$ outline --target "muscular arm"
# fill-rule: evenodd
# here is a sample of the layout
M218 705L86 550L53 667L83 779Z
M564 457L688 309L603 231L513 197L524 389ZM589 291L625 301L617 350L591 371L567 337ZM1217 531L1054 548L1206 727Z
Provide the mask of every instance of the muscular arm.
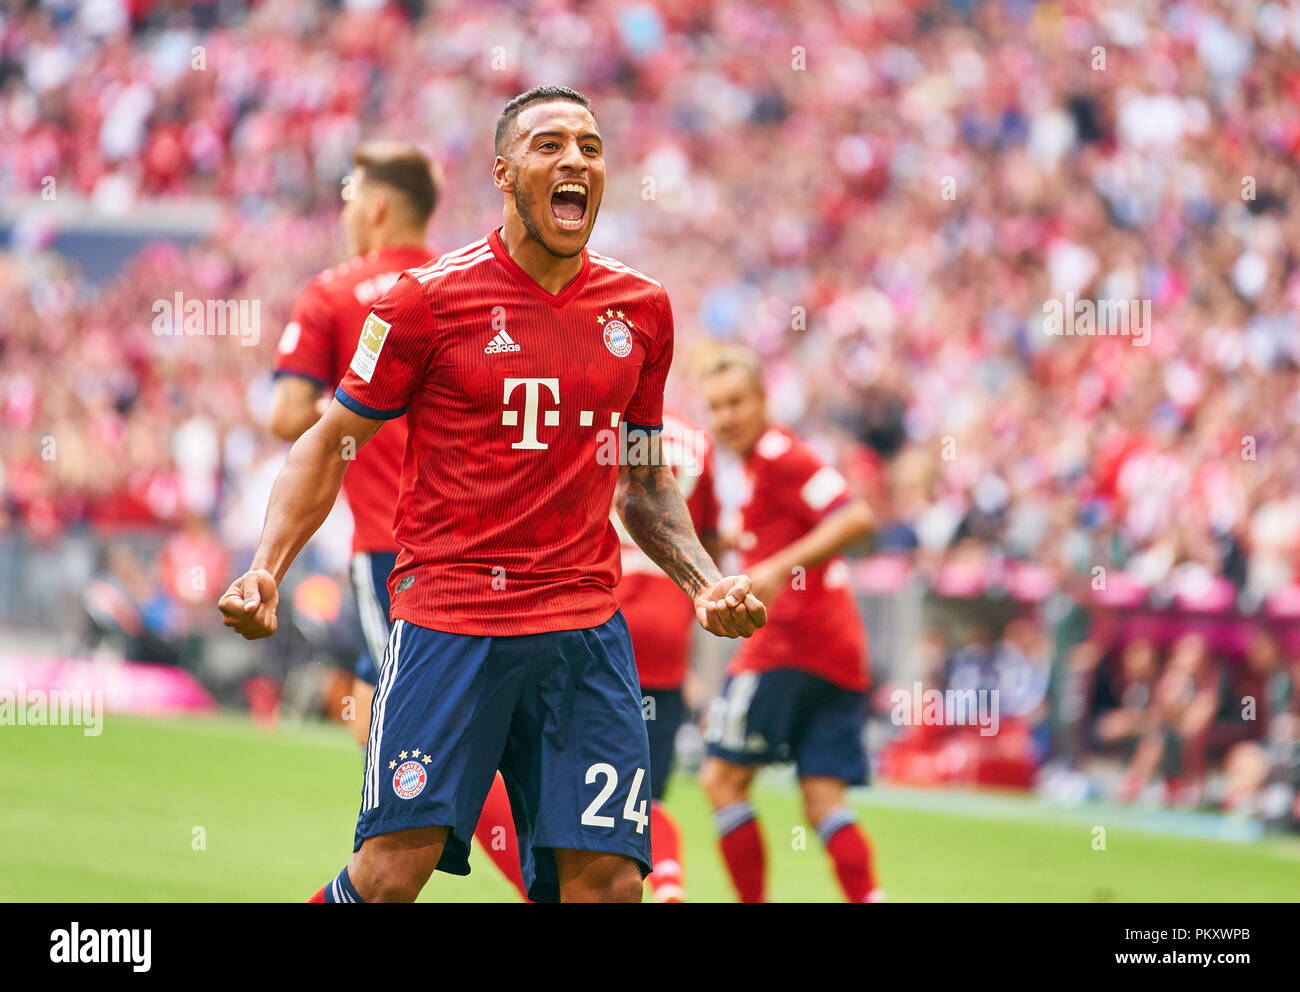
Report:
M856 499L826 517L804 536L791 543L772 556L769 561L787 572L797 566L812 567L840 553L869 533L874 525L874 517L867 503L860 499Z
M724 551L723 543L720 535L715 531L708 531L710 532L698 535L701 543L710 559L715 562L719 561Z
M750 573L753 581L755 594L770 604L790 585L796 567L810 568L838 554L870 532L874 524L872 512L866 502L860 499L856 499L827 516L807 533L752 567Z
M327 517L337 497L349 461L384 422L361 417L334 400L321 419L297 440L276 480L271 493L261 539L248 572L233 583L219 601L224 623L248 639L269 636L276 630L275 606L278 600L277 588L295 557Z
M622 458L614 504L626 529L640 548L671 578L695 604L698 621L710 632L728 637L747 636L766 623L766 608L751 592L747 576L724 577L697 537L687 506L670 468L664 463L659 435L651 435L645 442L641 458Z
M695 531L687 505L670 468L662 465L621 467L615 504L626 529L643 551L692 599L722 578L720 571L703 546Z
M324 521L336 501L344 474L351 458L377 431L383 422L362 417L333 400L322 418L302 435L294 445L272 489L262 536L252 564L252 570L266 569L279 583L300 550Z

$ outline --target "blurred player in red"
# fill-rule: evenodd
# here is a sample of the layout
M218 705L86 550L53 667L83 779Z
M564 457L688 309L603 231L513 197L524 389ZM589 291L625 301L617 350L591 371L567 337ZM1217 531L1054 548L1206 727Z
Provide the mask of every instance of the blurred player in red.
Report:
M715 439L742 458L748 487L738 545L757 595L772 608L769 623L735 653L723 691L710 708L707 730L708 754L699 777L715 812L723 857L741 902L765 901L765 850L748 791L759 766L794 761L807 817L822 839L848 902L879 900L868 839L846 803L847 786L866 783L867 769L863 738L867 681L865 632L848 583L848 568L840 553L869 532L874 519L867 503L850 495L844 478L786 429L768 424L760 363L751 351L732 346L721 348L703 365L702 390L711 410Z
M469 843L498 770L507 785L529 897L542 901L640 902L651 859L645 776L651 762L630 636L613 591L619 577L619 541L608 517L612 501L635 542L678 584L703 628L718 636L748 637L767 622L745 575L723 576L696 536L685 501L662 452L663 389L673 356L672 306L661 283L587 247L605 185L604 145L586 97L566 87L545 85L508 102L497 121L492 179L503 198L503 224L485 237L401 277L367 315L349 368L322 418L296 442L272 490L263 533L249 570L232 583L218 603L225 624L249 640L275 634L278 587L296 555L328 515L348 466L348 451L360 449L388 419L406 416L409 432L395 523L401 552L389 581L393 626L372 708L366 772L351 861L314 898L326 902L414 901L434 871L468 874Z
M630 631L643 698L643 708L650 747L651 828L654 872L647 878L657 902L682 902L685 898L680 827L661 803L673 765L676 734L685 712L682 690L688 667L688 653L695 622L694 610L671 579L638 547L614 514L612 518L622 542L622 578L615 591ZM712 443L705 432L677 413L665 410L661 445L688 506L697 535L712 557L717 558L717 504L714 492Z
M394 143L371 143L360 146L353 155L353 170L341 216L351 259L315 275L298 297L278 347L270 428L278 437L293 442L320 419L355 352L360 331L373 303L393 286L404 270L426 264L433 256L425 246L427 227L437 202L438 184L429 161L413 146ZM399 549L392 529L407 434L406 420L397 418L371 440L344 477L343 488L354 521L352 578L366 649L357 663L353 694L358 706L352 730L363 747L368 734L371 701L389 632L388 579Z
M353 170L341 217L352 259L315 275L297 299L277 352L270 428L280 439L295 441L321 418L355 353L362 327L373 304L396 283L403 271L427 264L434 256L425 246L427 228L440 192L436 170L415 146L392 142L370 142L358 147L353 157ZM371 703L391 628L388 579L400 551L394 533L394 520L408 431L405 418L394 418L358 452L342 483L354 521L352 581L366 647L357 664L353 687L356 710L351 726L359 744L365 747L370 729ZM475 836L517 891L524 895L514 830L504 784L496 777Z

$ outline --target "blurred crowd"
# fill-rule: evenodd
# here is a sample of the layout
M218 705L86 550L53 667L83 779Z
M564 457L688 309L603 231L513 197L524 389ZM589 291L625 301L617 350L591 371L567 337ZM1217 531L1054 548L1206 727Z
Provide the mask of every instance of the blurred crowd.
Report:
M1120 647L1110 647L1091 639L1076 649L1071 660L1064 724L1076 738L1067 744L1083 765L1091 752L1113 755L1124 762L1124 773L1115 794L1129 802L1146 796L1177 806L1196 809L1210 798L1223 809L1256 814L1273 821L1300 825L1300 654L1284 655L1276 636L1260 628L1251 635L1243 664L1227 665L1202 632L1187 631L1165 646L1153 637L1136 636ZM1217 796L1207 797L1207 770L1222 767Z
M283 451L263 430L274 346L297 290L344 249L335 218L352 148L363 136L416 140L439 161L447 184L432 226L433 248L446 251L481 236L499 220L499 197L489 184L492 124L507 98L539 81L562 81L590 94L607 143L609 182L592 246L662 280L675 303L679 360L670 390L678 406L700 415L686 377L692 350L710 340L744 340L766 357L773 416L808 435L871 496L881 520L875 550L903 554L928 571L956 562L977 572L1011 559L1039 562L1057 585L1097 590L1096 570L1145 594L1249 609L1295 594L1300 547L1300 9L1298 1L916 0L692 3L687 0L510 3L50 0L15 4L0 16L0 194L26 207L0 265L0 525L46 539L71 527L202 520L236 556L255 539L267 488ZM40 209L47 188L125 217L143 201L217 198L229 208L217 232L190 249L155 245L96 288L52 251ZM261 341L158 335L151 305L174 294L260 301ZM1150 301L1149 336L1051 334L1043 304L1070 299Z
M885 746L881 768L891 779L916 784L985 784L1037 789L1055 799L1071 803L1102 796L1124 802L1186 809L1211 808L1252 816L1281 828L1300 829L1300 653L1295 638L1267 624L1232 617L1180 619L1158 612L1101 612L1084 640L1065 649L1058 662L1047 626L1033 612L1015 616L999 630L984 621L955 629L941 622L930 625L920 643L921 687L944 690L943 721L917 721L895 707L914 703L897 681L887 681L874 695L878 713L901 713L905 729ZM997 696L996 708L977 705L982 695Z

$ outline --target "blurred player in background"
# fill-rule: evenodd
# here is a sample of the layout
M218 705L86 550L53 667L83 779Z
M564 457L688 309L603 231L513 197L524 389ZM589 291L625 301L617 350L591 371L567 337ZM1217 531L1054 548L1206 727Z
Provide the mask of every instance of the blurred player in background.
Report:
M353 157L353 170L341 216L351 260L316 274L297 299L277 351L270 428L282 440L295 441L321 418L356 349L361 328L374 302L392 287L404 270L428 263L433 254L425 247L426 230L438 199L438 182L429 160L411 145L375 142L359 146ZM354 521L352 579L366 647L356 666L353 693L358 705L352 731L363 747L368 736L371 701L389 631L389 597L387 581L399 551L392 527L407 435L406 420L397 418L371 440L344 477L343 488Z
M845 897L852 902L878 900L869 842L846 803L847 786L866 783L867 766L862 736L868 683L865 633L851 590L843 551L871 531L874 517L865 501L851 497L844 478L786 429L768 423L760 362L747 348L727 345L705 360L702 370L702 391L711 409L715 439L743 459L748 491L737 541L757 595L773 609L768 626L740 648L732 660L722 692L710 708L706 736L709 751L699 777L715 813L723 857L741 902L765 901L765 850L748 790L760 765L794 761L807 816L826 846Z
M297 300L277 351L271 429L279 438L294 442L321 418L356 351L361 329L373 304L394 285L405 270L426 264L434 258L426 246L427 227L437 204L440 184L434 165L412 144L372 141L357 148L341 218L352 259L314 276ZM342 484L354 520L352 582L367 648L358 661L352 690L357 709L350 726L364 748L369 734L372 697L391 628L388 578L396 563L399 548L393 530L408 431L405 418L394 418L359 451ZM498 775L489 794L475 836L512 885L525 897L508 797Z
M688 654L695 621L694 608L668 576L639 548L613 512L612 518L622 543L622 579L615 590L631 636L641 688L650 750L650 777L653 872L647 879L657 902L679 902L685 899L680 827L661 803L672 770L676 734L686 712L682 691L688 667ZM706 550L716 561L718 508L714 491L712 443L705 432L674 411L665 411L662 438L663 450L689 508L695 530Z
M391 580L393 626L373 707L365 784L351 861L314 901L414 901L434 870L468 874L468 843L498 768L510 794L530 896L539 900L640 902L650 865L648 801L641 798L650 756L630 638L613 592L619 565L618 541L608 517L612 499L628 532L692 601L699 624L719 636L750 636L767 618L745 575L724 577L697 539L685 502L661 451L663 390L673 353L673 313L662 284L586 248L605 188L604 146L586 97L565 87L538 87L509 101L497 120L493 180L503 197L504 224L484 238L403 275L366 318L352 362L323 417L296 442L272 491L263 534L249 571L234 581L218 603L226 624L248 639L275 633L278 586L297 553L328 515L348 464L340 454L366 443L386 420L406 414L410 430L396 521L401 554Z

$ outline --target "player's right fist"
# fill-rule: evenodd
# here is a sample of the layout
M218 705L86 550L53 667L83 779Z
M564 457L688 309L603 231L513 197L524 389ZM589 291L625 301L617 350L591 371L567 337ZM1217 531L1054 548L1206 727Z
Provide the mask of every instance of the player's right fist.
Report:
M749 637L767 622L766 606L751 592L751 579L746 575L724 577L695 599L697 621L710 633L728 638Z
M224 625L233 629L247 639L256 639L271 636L277 630L276 606L278 602L278 590L274 577L267 571L259 569L250 571L234 581L220 599L218 605L223 617Z

